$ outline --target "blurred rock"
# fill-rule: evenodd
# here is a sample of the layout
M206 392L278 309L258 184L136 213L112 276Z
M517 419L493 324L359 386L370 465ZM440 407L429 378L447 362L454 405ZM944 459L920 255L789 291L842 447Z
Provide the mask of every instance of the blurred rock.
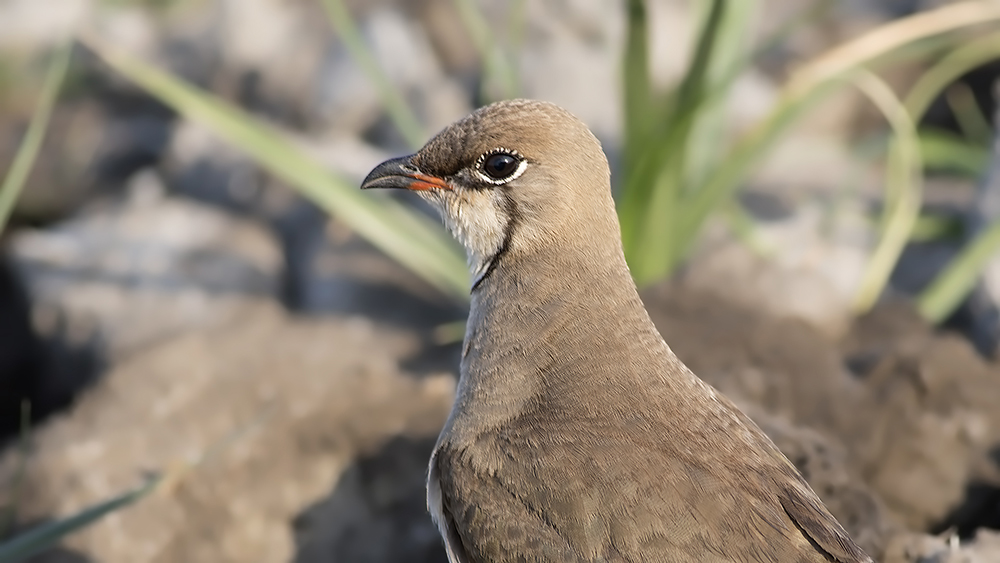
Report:
M890 515L877 495L856 472L844 447L835 439L803 426L796 426L753 405L739 405L761 428L798 469L830 511L847 530L851 536L868 554L881 562L885 548L903 529Z
M945 537L918 535L901 536L895 541L884 559L884 563L1000 563L1000 534L995 531L982 529L970 540L961 540L956 536L949 534Z
M791 206L773 193L751 192L744 195L744 200L755 219L748 241L723 233L718 221L682 274L686 283L750 307L760 308L775 316L785 316L806 321L830 336L844 334L852 315L851 306L869 256L872 235L861 211L848 205L857 201L844 202L839 209L824 201L808 200Z
M1000 522L995 509L1000 490L1000 366L983 361L967 342L953 335L936 333L906 304L884 303L853 325L840 349L814 328L799 320L773 317L756 307L736 304L714 293L677 285L650 288L642 293L650 315L673 350L693 371L745 408L800 468L838 516L873 548L875 556L896 539L894 530L935 531L954 528L965 537Z
M347 314L371 314L383 320L422 326L428 323L449 321L461 315L454 304L412 273L374 249L334 216L331 221L325 212L295 191L259 169L252 160L202 127L181 121L176 127L168 153L161 168L172 191L264 221L273 229L281 244L285 267L281 297L293 310ZM355 189L367 172L390 155L350 135L309 138L283 131L285 138L304 153L337 173L350 189ZM406 197L410 194L379 194L374 197Z
M292 519L329 492L356 456L374 456L391 437L404 436L423 441L434 437L446 418L455 387L451 376L414 377L399 370L398 362L415 351L415 337L359 318L292 320L270 303L260 302L244 307L240 315L215 328L189 331L183 336L141 352L116 367L68 413L37 432L20 498L24 520L65 516L140 484L144 472L177 469L208 454L202 465L172 475L171 486L67 539L64 546L101 563L201 561L230 562L292 560L297 541L327 547L299 554L298 563L318 563L342 541L358 547L355 539L341 535L342 528L314 525L299 519L293 534ZM426 445L395 458L400 470L350 471L344 478L383 515L399 493L418 533L387 538L399 554L428 549L429 518L405 500L412 486L421 488ZM0 464L4 481L16 467L18 454L10 451ZM364 523L365 514L347 513L340 516ZM387 546L366 546L376 554Z
M95 2L91 0L52 0L45 2L38 2L34 0L6 0L0 4L0 52L20 51L24 52L43 51L60 44L75 31L83 20L89 15Z
M0 348L0 440L20 430L22 401L32 401L41 366L41 345L31 327L30 308L25 289L8 264L5 256L0 255L0 340L3 344Z
M983 361L968 342L954 334L936 334L907 303L889 302L860 318L842 345L847 364L865 386L866 393L878 407L879 414L867 420L865 434L844 439L855 446L862 474L901 523L914 530L956 529L965 535L984 525L994 525L999 521L982 502L1000 498L1000 431L1000 379L997 365Z
M624 35L624 15L621 5L614 3L577 0L570 2L528 2L526 8L524 42L518 61L524 97L543 99L561 105L581 118L607 146L613 148L619 144L621 127L621 105L619 71ZM663 32L650 35L670 37L673 50L655 50L655 54L667 54L669 61L653 55L650 68L678 69L685 63L683 39L672 40L674 33L684 28L689 19L667 17L654 21L667 27L656 27ZM666 10L673 10L679 3L668 1ZM650 10L657 15L661 10Z
M424 29L405 17L399 10L386 7L373 10L358 23L378 64L395 89L401 93L429 136L471 111L470 98L457 81L445 74ZM368 139L379 145L402 151L415 148L407 145L388 121L378 93L370 81L358 74L357 65L347 54L342 46L331 61L332 65L323 76L324 107L332 128L354 132L365 132ZM346 127L344 121L357 119L358 115L370 117L362 129ZM345 77L350 80L351 87L345 87ZM373 118L383 117L381 123Z
M156 161L166 146L170 116L161 108L142 100L106 92L107 98L100 101L82 98L61 103L55 109L46 138L15 209L15 219L42 222L57 220L72 212L89 199L106 193L141 167ZM23 137L30 114L0 118L0 163L10 163ZM6 171L0 167L0 178Z
M365 456L345 470L333 493L301 514L295 521L298 548L294 563L345 561L361 563L446 563L447 559L442 541L428 514L425 487L427 467L436 439L431 437L418 440L403 438L393 439L376 454Z
M277 296L280 287L281 255L273 239L258 226L189 201L166 197L157 176L147 171L132 178L127 199L96 203L75 217L46 230L23 230L10 237L11 258L29 291L36 323L45 334L64 321L76 342L97 339L113 357L130 351L183 330L227 320L241 311L248 300Z

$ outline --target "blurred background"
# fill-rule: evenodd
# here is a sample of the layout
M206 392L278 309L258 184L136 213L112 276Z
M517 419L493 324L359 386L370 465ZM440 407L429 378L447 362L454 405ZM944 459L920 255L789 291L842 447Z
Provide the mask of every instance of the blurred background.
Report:
M1000 2L993 0L617 0L0 0L0 562L447 561L423 502L425 464L453 397L468 295L464 257L430 210L406 193L360 193L359 180L381 160L415 151L434 133L484 103L525 96L561 104L592 127L609 158L627 258L651 315L672 348L695 372L733 398L779 445L863 547L881 562L1000 562L1000 157L996 149L997 78L1000 73Z

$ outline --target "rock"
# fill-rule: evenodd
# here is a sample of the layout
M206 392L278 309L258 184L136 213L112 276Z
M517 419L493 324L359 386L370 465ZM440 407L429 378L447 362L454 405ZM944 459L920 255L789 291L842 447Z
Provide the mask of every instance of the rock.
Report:
M75 342L98 339L112 357L132 352L154 341L191 328L225 321L240 313L246 301L278 296L282 263L278 246L264 230L249 222L183 199L166 197L154 173L144 173L132 178L129 198L97 203L73 218L47 229L25 229L14 234L10 241L11 260L31 293L33 315L43 333L50 333L63 317Z
M242 315L214 328L193 331L143 351L116 366L72 410L37 431L20 500L24 520L65 516L140 484L144 472L165 470L201 459L205 462L181 474L167 488L65 540L65 547L101 563L199 561L292 561L298 536L301 563L320 562L326 548L338 553L337 542L351 542L341 527L311 526L300 518L294 535L291 521L329 492L357 456L374 456L391 437L409 437L424 445L391 461L401 468L344 474L344 485L360 488L347 496L371 500L379 514L389 516L399 497L423 531L412 537L391 537L398 551L414 545L427 550L427 515L418 513L408 495L421 482L425 466L418 461L446 418L454 393L454 380L447 375L419 377L401 371L398 362L416 351L415 337L359 318L292 319L272 304L260 302L242 309ZM0 464L5 480L19 460L16 452L9 452ZM341 513L340 518L365 522L366 514ZM313 553L305 545L327 546Z

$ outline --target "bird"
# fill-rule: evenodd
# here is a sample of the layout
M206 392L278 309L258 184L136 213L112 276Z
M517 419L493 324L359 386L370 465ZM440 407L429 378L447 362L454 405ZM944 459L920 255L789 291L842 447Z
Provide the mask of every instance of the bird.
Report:
M450 563L525 562L868 562L873 561L851 538L789 460L735 404L699 378L674 354L649 318L626 263L612 195L608 162L598 139L578 117L550 102L516 99L486 105L442 130L414 154L379 163L362 182L361 188L410 189L432 205L467 252L471 277L470 305L454 403L431 456L427 480L427 507L442 537Z

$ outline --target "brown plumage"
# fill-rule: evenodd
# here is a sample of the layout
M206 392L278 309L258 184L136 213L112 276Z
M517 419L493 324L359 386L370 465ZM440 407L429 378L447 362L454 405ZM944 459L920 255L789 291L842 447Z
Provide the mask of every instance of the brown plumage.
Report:
M727 399L696 377L668 348L643 307L625 262L610 187L608 166L598 141L576 117L549 103L519 100L490 105L445 129L414 155L381 164L364 180L363 188L390 187L413 189L437 206L446 222L468 251L474 281L457 398L430 462L427 500L453 563L536 561L567 562L870 562L795 469L760 430Z

